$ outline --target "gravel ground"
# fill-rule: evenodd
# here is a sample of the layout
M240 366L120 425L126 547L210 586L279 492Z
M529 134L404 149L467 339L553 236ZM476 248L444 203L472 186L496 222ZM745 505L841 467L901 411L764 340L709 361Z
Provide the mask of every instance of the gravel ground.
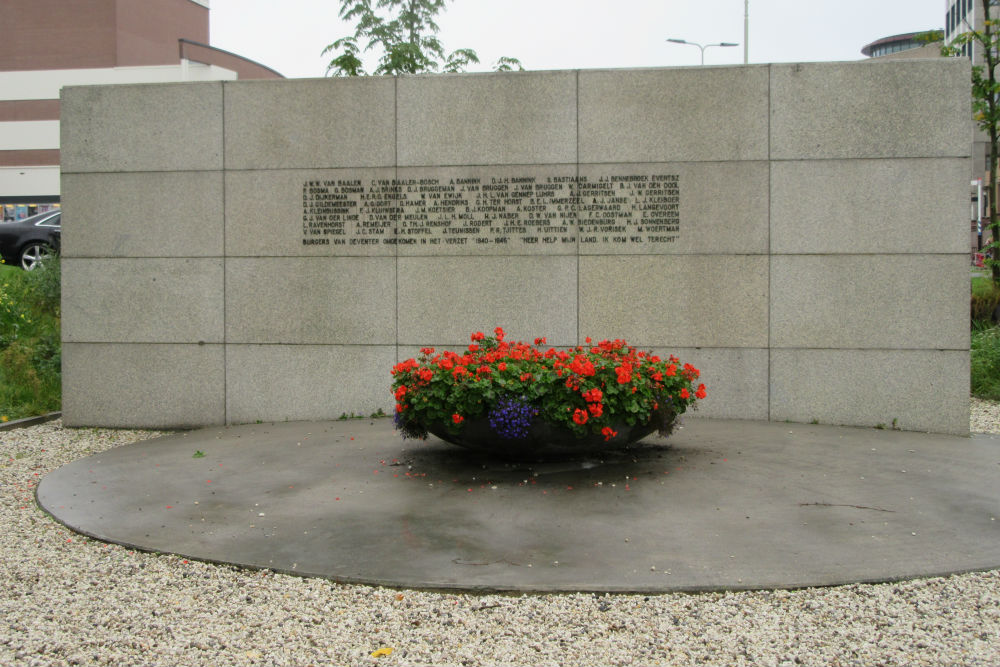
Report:
M49 518L34 505L33 488L45 473L69 461L116 446L162 435L158 432L65 428L57 421L0 434L0 665L563 665L727 664L734 665L1000 665L1000 571L882 584L785 591L655 595L558 595L544 596L456 595L349 585L187 561L176 557L142 553L80 537ZM1000 433L1000 404L972 400L972 431Z

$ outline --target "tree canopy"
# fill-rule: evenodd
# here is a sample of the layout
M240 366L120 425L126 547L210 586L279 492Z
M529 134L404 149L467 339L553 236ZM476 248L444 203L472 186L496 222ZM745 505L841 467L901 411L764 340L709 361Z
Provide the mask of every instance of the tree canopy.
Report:
M338 39L324 49L322 55L333 54L326 73L335 76L367 76L361 56L364 51L381 50L381 55L372 75L390 75L435 72L451 73L464 71L469 65L479 63L478 55L471 48L461 48L448 53L436 35L440 30L434 18L444 9L446 0L341 0L340 18L356 24L355 34ZM494 65L494 71L524 70L519 59L503 56Z

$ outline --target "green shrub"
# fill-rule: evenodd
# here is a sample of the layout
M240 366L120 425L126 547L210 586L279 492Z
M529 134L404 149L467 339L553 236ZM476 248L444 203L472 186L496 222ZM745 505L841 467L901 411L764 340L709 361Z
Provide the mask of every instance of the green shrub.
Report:
M53 258L29 272L3 267L0 271L0 418L13 419L59 410L61 401L60 284L61 272L58 258Z
M971 337L970 368L971 380L971 391L972 395L983 399L1000 400L1000 326L990 326L976 323L973 327Z
M1000 304L1000 290L989 277L976 276L972 279L971 304L970 314L973 321L982 321L989 322L993 321L993 315Z

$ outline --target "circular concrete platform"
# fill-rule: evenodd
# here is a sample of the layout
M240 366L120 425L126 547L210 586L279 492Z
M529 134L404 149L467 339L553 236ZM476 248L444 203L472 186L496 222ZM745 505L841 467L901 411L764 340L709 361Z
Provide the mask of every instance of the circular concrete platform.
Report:
M425 442L401 440L388 419L212 427L124 446L66 465L44 477L36 492L40 506L74 530L101 540L198 559L352 582L428 589L647 592L798 587L899 579L1000 567L1000 439L990 436L961 437L811 425L691 419L668 440L651 439L633 454L571 463L511 464L485 460L434 439Z

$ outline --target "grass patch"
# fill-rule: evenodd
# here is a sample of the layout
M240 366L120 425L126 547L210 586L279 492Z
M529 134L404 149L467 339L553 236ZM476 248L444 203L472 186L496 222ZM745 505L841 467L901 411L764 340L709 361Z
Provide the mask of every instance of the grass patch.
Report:
M971 320L991 322L994 314L1000 304L1000 290L988 276L973 276L971 286Z
M993 400L1000 400L1000 326L994 326L982 323L974 323L971 332L970 366L971 382L971 392L973 396L984 399Z
M29 272L6 266L0 266L0 420L11 420L59 410L61 402L60 281L61 275L59 259L55 257Z

